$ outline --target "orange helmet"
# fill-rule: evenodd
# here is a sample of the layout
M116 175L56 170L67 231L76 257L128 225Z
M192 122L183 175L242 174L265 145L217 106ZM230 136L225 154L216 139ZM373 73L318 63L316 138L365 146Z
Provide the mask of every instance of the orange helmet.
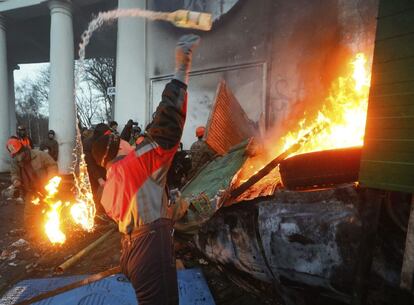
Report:
M204 126L200 126L196 128L196 137L198 137L199 138L204 136L205 131L205 127Z
M6 144L6 147L13 158L19 151L20 151L23 146L21 142L18 138L14 137L10 137L12 138L9 138Z

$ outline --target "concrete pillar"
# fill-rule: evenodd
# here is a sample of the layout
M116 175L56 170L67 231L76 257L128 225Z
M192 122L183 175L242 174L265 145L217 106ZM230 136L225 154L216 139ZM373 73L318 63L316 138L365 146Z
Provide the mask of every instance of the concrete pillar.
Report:
M49 104L49 129L53 129L56 133L56 139L59 144L59 155L58 160L59 172L62 174L68 174L72 165L72 155L75 142L75 133L76 119L74 101L74 46L71 4L69 1L57 0L49 1L49 6L51 13L50 46L50 81Z
M9 116L10 120L9 124L10 124L9 130L11 135L15 135L16 133L16 126L15 95L14 72L15 69L19 69L18 65L12 64L9 65L8 74L8 84L9 84L8 88L9 100L8 98L9 104Z
M115 114L115 119L121 127L130 119L137 120L139 124L145 126L147 121L148 103L147 97L146 74L146 29L145 20L141 18L119 18L118 23L116 69L116 83ZM119 0L119 8L146 8L145 0Z
M8 89L9 85L8 80L7 50L5 19L0 15L0 172L5 172L10 170L9 162L10 160L8 152L6 148L6 144L7 140L10 135L9 110L9 100Z

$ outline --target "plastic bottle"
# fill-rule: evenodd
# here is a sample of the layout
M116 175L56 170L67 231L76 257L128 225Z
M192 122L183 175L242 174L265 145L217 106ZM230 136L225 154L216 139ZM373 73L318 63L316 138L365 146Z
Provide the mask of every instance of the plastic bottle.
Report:
M168 18L167 19L177 27L197 29L199 30L208 31L212 28L212 15L208 13L204 13L191 11L187 10L178 10L168 14Z

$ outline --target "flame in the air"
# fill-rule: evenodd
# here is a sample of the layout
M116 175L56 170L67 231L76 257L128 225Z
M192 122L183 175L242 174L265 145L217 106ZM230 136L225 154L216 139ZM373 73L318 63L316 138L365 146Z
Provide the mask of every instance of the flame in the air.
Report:
M321 109L318 113L316 118L312 120L303 119L300 123L298 129L290 132L283 138L284 142L283 151L295 143L316 124L325 123L326 127L319 133L309 139L297 153L302 153L329 149L342 148L356 146L362 146L364 138L369 89L370 85L370 74L367 66L367 59L363 53L358 53L350 63L351 68L347 75L338 78L332 85L330 93Z
M58 176L52 177L44 188L47 193L42 199L36 198L31 202L34 204L40 204L41 201L47 205L47 210L45 214L45 222L44 227L45 233L49 239L53 244L63 244L66 240L66 236L61 227L63 215L62 210L67 207L70 209L71 221L78 225L83 229L87 231L92 231L94 227L95 207L93 197L88 178L86 164L82 155L82 158L79 175L75 179L75 184L77 192L75 202L66 202L63 204L59 197L59 188L62 178Z
M61 226L60 219L61 212L62 206L62 201L58 201L53 203L50 205L50 210L46 212L46 217L45 230L46 234L51 242L53 243L57 243L62 244L66 241L66 236L62 231L60 227Z
M48 206L49 209L46 213L46 221L44 226L45 232L49 239L52 243L56 243L63 244L66 240L66 236L61 229L61 222L60 218L63 205L61 201L56 199L55 196L58 192L58 188L61 181L61 177L55 176L50 179L46 186L44 187L47 192L46 196L43 200ZM38 197L37 199L38 203L40 201Z

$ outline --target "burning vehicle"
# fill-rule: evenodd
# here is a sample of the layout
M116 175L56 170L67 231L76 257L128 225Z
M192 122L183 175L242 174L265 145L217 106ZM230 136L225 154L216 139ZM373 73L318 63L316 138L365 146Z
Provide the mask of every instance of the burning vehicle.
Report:
M238 285L259 294L264 291L273 291L277 301L288 303L308 299L309 292L315 299L306 304L366 302L367 288L365 281L373 280L387 293L370 295L370 302L392 302L390 295L399 296L400 270L403 259L404 240L409 213L410 194L379 191L368 188L366 164L367 152L364 141L369 143L372 120L368 110L368 119L371 123L366 126L367 112L371 81L370 61L364 53L358 53L349 60L345 74L338 77L332 84L326 98L320 105L320 109L314 116L305 114L298 125L283 135L273 131L278 137L268 136L264 139L251 138L251 124L228 87L222 82L219 86L212 112L209 119L206 141L220 156L203 168L182 190L182 194L191 204L187 215L176 224L176 230L192 241L198 250L229 273Z

